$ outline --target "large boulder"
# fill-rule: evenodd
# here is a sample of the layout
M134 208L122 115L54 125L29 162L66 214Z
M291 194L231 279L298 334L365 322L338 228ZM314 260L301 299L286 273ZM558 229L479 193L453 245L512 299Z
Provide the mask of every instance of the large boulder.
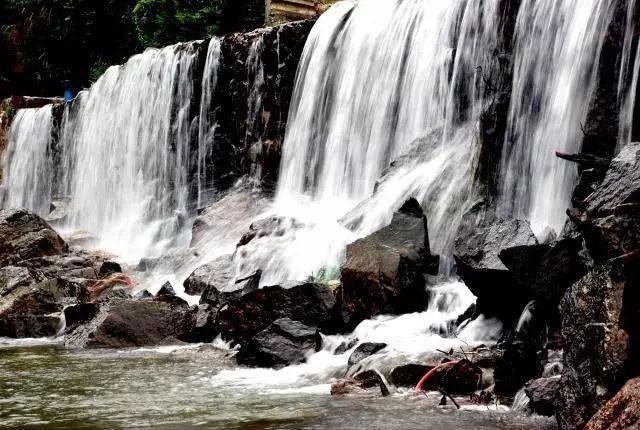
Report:
M0 211L0 267L16 263L22 260L38 257L61 254L68 251L68 246L58 234L40 217L24 210L7 209Z
M302 363L305 359L308 352L318 350L321 342L319 333L316 328L309 327L299 322L286 318L282 318L275 321L267 328L257 334L246 344L241 348L236 356L237 363L246 365L264 367L273 367L277 368Z
M525 245L508 248L501 251L499 257L502 263L509 269L512 278L516 284L525 288L527 296L544 303L550 304L555 308L567 288L587 273L593 263L584 248L583 240L581 236L576 237L566 237L550 243Z
M0 337L22 338L35 337L48 337L56 334L61 324L60 313L63 307L55 299L54 295L49 291L36 285L28 285L16 288L1 298L0 303Z
M562 377L558 415L559 423L563 429L581 429L591 416L609 399L613 396L628 378L640 372L640 356L637 351L640 335L640 258L636 253L612 260L600 265L572 286L561 301L562 331L565 342L565 365Z
M526 291L522 287L517 285L513 275L500 258L500 254L511 248L536 245L538 242L527 221L512 219L500 219L488 225L470 229L463 225L456 238L454 255L459 275L474 295L478 297L477 304L477 312L484 314L489 317L497 317L507 322L513 322L530 298ZM510 306L504 306L505 301L509 302Z
M98 308L88 306L83 309L77 309L74 326L66 336L65 345L71 347L77 347L99 348L103 347L114 348L152 346L191 340L191 335L195 322L195 314L185 302L175 302L152 300L114 300L99 304Z
M431 255L427 227L427 221L418 202L410 198L394 216L390 224L368 236L348 245L346 249L346 260L341 270L342 287L341 294L343 318L347 328L352 329L363 320L384 313L403 313L423 310L428 302L428 296L425 286L425 274L437 274L439 257Z
M336 303L336 299L332 290L327 286L311 283L307 283L288 288L284 288L280 286L271 286L249 292L239 299L226 304L219 312L217 318L217 329L225 340L232 340L244 345L258 333L265 329L275 321L282 318L288 318L308 326L317 328L325 333L335 332L334 308Z
M185 280L183 285L185 292L190 295L201 295L205 290L210 289L217 291L221 290L229 284L233 278L233 274L231 268L232 263L231 255L224 255L198 268Z
M635 429L640 428L640 378L636 378L627 382L620 391L599 410L597 414L592 417L585 427L585 430L618 430Z

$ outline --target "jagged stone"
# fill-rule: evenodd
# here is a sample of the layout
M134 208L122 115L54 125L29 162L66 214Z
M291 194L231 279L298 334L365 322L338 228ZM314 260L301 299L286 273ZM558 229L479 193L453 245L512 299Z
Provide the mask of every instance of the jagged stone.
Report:
M635 378L627 382L618 393L601 408L590 420L583 430L628 430L640 428L640 378Z
M196 269L184 282L184 288L186 293L192 295L201 295L207 289L218 291L228 286L233 278L233 274L231 268L232 260L231 255L226 255L221 257Z
M351 367L359 363L366 358L375 354L386 347L388 345L384 343L377 343L367 342L361 344L353 351L348 360L348 366Z
M275 321L267 328L257 334L246 344L241 348L236 357L239 364L263 367L281 367L304 362L307 352L318 350L320 346L320 339L319 332L314 328L288 318L283 318Z
M346 327L352 329L363 320L384 313L400 313L423 310L428 302L428 295L425 288L425 274L436 274L438 269L438 257L431 255L426 220L417 201L412 199L403 205L401 211L395 213L390 224L374 233L346 246L346 260L341 270L342 289L341 294L343 317Z
M16 263L22 260L38 257L60 254L67 252L69 248L59 235L40 217L24 210L7 209L0 211L0 267Z
M561 302L562 334L565 341L565 365L562 375L558 412L559 424L564 429L581 429L590 418L607 400L611 398L628 378L640 372L640 355L637 350L640 339L640 259L636 253L611 260L598 266L568 289Z

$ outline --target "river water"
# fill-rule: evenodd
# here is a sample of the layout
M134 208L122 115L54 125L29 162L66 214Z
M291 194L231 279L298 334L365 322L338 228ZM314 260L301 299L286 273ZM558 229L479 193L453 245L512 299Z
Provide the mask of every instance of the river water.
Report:
M0 428L43 429L102 429L147 427L167 429L197 428L218 429L323 429L327 428L380 429L388 428L455 429L555 429L554 421L546 418L518 416L505 410L489 410L485 407L467 407L457 411L453 406L436 407L439 397L426 397L408 392L396 393L386 399L374 394L338 397L330 396L328 381L316 381L316 385L301 387L276 385L263 373L256 373L255 384L241 384L237 375L251 371L233 367L223 353L208 347L166 347L132 350L68 350L55 343L4 342L0 339Z

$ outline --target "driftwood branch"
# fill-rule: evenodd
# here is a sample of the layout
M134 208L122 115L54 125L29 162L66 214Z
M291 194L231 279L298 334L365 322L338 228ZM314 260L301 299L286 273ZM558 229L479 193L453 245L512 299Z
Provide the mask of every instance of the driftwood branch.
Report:
M568 154L556 151L556 156L564 160L576 163L582 167L587 168L607 169L611 163L611 159L597 156L585 153L575 154Z

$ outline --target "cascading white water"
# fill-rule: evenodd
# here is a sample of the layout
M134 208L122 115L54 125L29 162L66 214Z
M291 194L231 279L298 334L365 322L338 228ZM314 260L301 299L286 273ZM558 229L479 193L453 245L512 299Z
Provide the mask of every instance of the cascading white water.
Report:
M191 103L193 97L194 67L197 57L196 44L180 44L157 50L150 49L133 57L123 66L112 66L87 92L81 93L63 122L61 143L65 162L63 167L65 192L72 197L67 229L85 230L100 238L100 246L118 254L127 260L151 254L184 241L180 236L181 227L187 217L189 163L193 155L190 147Z
M485 97L485 82L478 68L487 69L494 60L493 53L498 43L499 25L498 1L475 2L431 0L387 1L339 2L320 18L309 36L300 64L289 116L274 212L292 216L302 221L303 229L293 235L289 245L282 244L282 238L261 257L252 257L263 264L265 284L304 277L323 266L337 266L345 242L370 233L388 222L393 212L408 198L414 196L422 200L427 208L433 245L436 251L449 251L459 220L474 200L472 189L477 148L474 131ZM376 183L390 162L408 153L399 169L388 174L378 193L373 194ZM340 221L345 215L359 220L355 234L345 234ZM304 246L299 242L312 240L313 246Z
M214 191L212 185L213 172L207 161L211 158L213 154L215 133L217 125L215 120L214 97L218 79L218 73L221 57L221 41L217 38L212 38L209 42L202 83L199 118L198 151L197 177L198 193L198 197L197 204L199 208L211 200Z
M581 128L585 121L596 82L600 55L607 29L613 15L615 3L607 0L523 0L516 23L515 38L513 91L502 163L502 211L509 215L529 219L536 235L548 227L558 231L562 228L577 170L555 156L555 152L576 153L580 151L583 135Z
M53 179L53 159L51 146L53 137L53 123L52 104L44 107L19 110L14 119L8 137L8 143L6 153L3 158L2 167L4 177L0 189L0 208L24 208L32 211L42 216L49 214L51 201L51 190Z
M627 14L625 34L621 58L621 69L618 86L618 101L620 105L620 128L618 140L618 150L632 141L633 121L633 117L636 106L636 97L640 72L640 42L634 53L633 46L633 41L636 31L635 24L637 0L628 0L626 15Z
M261 168L258 159L262 150L262 143L260 139L256 139L256 126L262 118L263 95L265 80L264 68L263 64L264 34L259 34L252 43L247 58L247 82L249 86L249 91L247 101L247 115L245 137L245 147L248 148L252 162L249 175L254 186L258 186L260 181L261 173Z

